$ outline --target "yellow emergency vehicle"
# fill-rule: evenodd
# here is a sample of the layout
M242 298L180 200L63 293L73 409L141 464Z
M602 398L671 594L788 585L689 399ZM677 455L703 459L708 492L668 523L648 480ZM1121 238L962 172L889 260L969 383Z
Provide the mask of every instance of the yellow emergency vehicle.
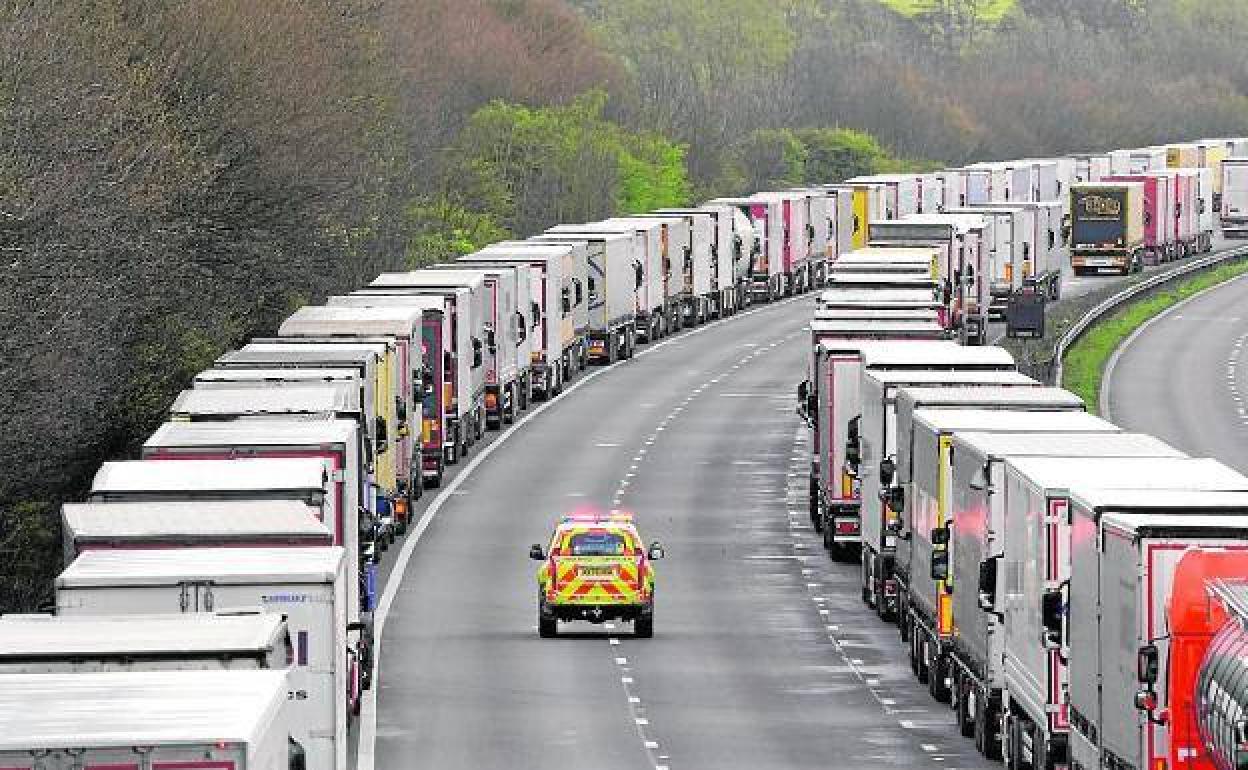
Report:
M575 513L559 520L547 548L535 543L530 550L530 559L544 562L538 571L538 633L542 638L556 637L559 621L582 620L597 623L613 620L633 621L635 637L648 638L653 636L654 578L652 562L664 556L662 546L656 541L646 548L630 513L613 511L605 513Z

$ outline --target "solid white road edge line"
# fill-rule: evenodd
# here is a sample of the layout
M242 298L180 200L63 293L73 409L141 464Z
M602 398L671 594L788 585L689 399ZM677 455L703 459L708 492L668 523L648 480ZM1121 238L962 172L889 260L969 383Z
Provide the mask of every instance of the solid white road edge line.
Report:
M443 505L478 466L509 438L532 419L599 376L615 370L616 366L609 366L590 372L566 387L560 395L541 404L500 434L477 454L432 501L416 525L407 535L394 567L390 572L374 615L374 639L372 687L364 693L360 719L360 730L356 760L356 770L375 770L375 752L377 721L377 693L380 688L380 666L384 625L412 554L421 537ZM720 322L708 323L663 341L635 354L634 360L653 353L670 345L690 339L706 331L726 327L734 320L753 315L765 310L783 307L811 297L805 294L738 313Z
M1159 322L1193 302L1216 290L1228 287L1248 277L1248 274L1244 274L1206 288L1172 306L1161 313L1147 320L1136 329L1115 349L1106 365L1098 397L1098 409L1102 418L1112 422L1109 394L1112 389L1112 381L1117 364L1123 354L1143 333L1155 323Z

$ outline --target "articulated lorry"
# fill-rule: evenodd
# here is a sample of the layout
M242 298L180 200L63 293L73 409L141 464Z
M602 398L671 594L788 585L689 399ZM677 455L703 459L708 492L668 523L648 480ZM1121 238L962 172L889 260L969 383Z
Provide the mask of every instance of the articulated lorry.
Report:
M351 703L358 703L358 661L352 659L346 635L359 629L348 621L346 555L340 547L320 548L251 548L94 551L82 554L56 580L56 613L66 616L107 616L205 612L258 607L285 616L294 643L287 698L292 702L292 736L306 750L308 770L347 770L347 728Z
M291 703L285 671L125 671L90 673L27 674L6 676L0 695L0 766L14 770L115 770L141 768L148 770L302 770L305 766L305 747L297 739L298 704Z
M552 231L535 237L534 241L574 243L584 247L588 262L588 358L591 363L607 365L633 357L637 344L637 317L639 292L644 284L644 276L639 267L644 259L645 240L641 234L628 232L578 233L557 233Z
M1107 268L1125 274L1142 268L1145 249L1144 223L1145 217L1144 189L1142 184L1137 182L1097 183L1091 184L1074 184L1071 189L1071 263L1076 276Z

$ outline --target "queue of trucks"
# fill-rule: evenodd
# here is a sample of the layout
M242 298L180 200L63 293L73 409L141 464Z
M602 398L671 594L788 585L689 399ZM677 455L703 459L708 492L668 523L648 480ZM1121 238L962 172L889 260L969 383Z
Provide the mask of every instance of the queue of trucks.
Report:
M953 334L957 317L972 327L986 295L965 277L992 264L985 242L1018 255L1011 235L1034 226L1020 205L1001 204L996 215L962 223L963 207L873 224L870 255L850 253L830 269L859 278L858 265L869 259L872 279L831 283L818 294L810 327L807 379L798 386L798 410L811 427L810 517L832 558L860 564L861 598L882 620L896 624L911 670L936 701L951 704L959 731L987 758L1003 760L1010 770L1174 770L1180 768L1229 770L1248 766L1248 477L1212 459L1193 458L1149 435L1133 433L1088 413L1079 396L1022 375L1005 348L975 345L978 334ZM1057 165L1056 187L1069 191L1075 249L1088 240L1134 243L1164 260L1203 250L1201 215L1208 206L1205 158L1217 158L1220 204L1229 208L1236 194L1237 139L1207 153L1200 143L1075 158ZM1017 163L970 166L962 175L968 200L1006 189L1011 200L1027 191ZM951 274L958 290L932 293L918 279ZM1135 228L1122 242L1121 227Z
M56 581L53 615L0 617L0 768L152 767L161 770L263 768L347 770L349 736L377 671L373 625L383 553L412 527L415 502L491 432L515 423L533 402L554 398L587 367L628 361L640 346L758 304L818 289L804 407L816 428L811 483L811 516L836 554L862 553L864 599L903 626L915 666L936 695L959 703L992 752L1005 745L1008 757L1062 757L1086 750L1069 731L1086 723L1094 751L1128 751L1099 725L1119 702L1061 700L1079 659L1065 649L1096 624L1054 626L1052 591L1066 591L1060 620L1088 610L1063 586L1083 576L1063 558L1083 545L1053 545L1051 575L1002 565L1011 555L1005 490L1012 483L1041 483L1004 437L1060 436L1045 454L1160 458L1151 478L1199 477L1228 515L1204 530L1150 529L1137 504L1101 517L1101 499L1078 487L1061 497L1100 531L1132 531L1137 538L1191 538L1200 550L1224 537L1239 487L1236 477L1141 437L1134 455L1114 426L1084 414L1076 399L1018 375L1008 354L985 344L988 326L1024 287L1057 299L1073 230L1120 250L1150 249L1162 259L1201 249L1205 211L1221 210L1229 228L1242 204L1236 158L1248 148L1243 140L1218 140L1184 150L987 163L929 173L875 175L549 229L525 240L504 241L417 271L384 273L363 288L293 312L272 337L253 339L195 376L135 459L104 463L84 501L62 509L65 568ZM1039 608L1048 642L1037 655L1035 634L1017 639L1030 676L1040 660L1053 687L1025 691L996 652L1013 649L1007 618ZM979 494L987 525L970 533L959 528L964 457L987 458L965 488ZM1215 683L1194 661L1215 636L1225 648L1243 637L1208 623L1192 632L1183 670ZM1170 648L1141 620L1141 660L1166 667ZM1155 708L1143 752L1170 746ZM1170 683L1153 674L1136 695L1142 704ZM1239 716L1214 741L1234 755ZM1185 726L1183 750L1211 737ZM1049 542L1031 523L1016 543ZM1139 601L1169 598L1171 580ZM952 585L969 580L982 590L954 594ZM1246 605L1225 598L1227 619ZM1227 581L1218 596L1239 596ZM1014 575L1028 585L1010 594Z

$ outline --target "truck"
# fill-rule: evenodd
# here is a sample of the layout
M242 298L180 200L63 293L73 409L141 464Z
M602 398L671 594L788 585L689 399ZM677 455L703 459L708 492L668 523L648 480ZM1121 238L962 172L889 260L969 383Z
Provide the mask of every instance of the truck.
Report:
M1209 170L1212 193L1211 210L1216 211L1220 210L1223 191L1223 183L1222 164L1230 155L1230 150L1225 141L1217 140L1201 140L1193 144L1198 148L1199 158L1198 167Z
M882 188L885 204L884 219L901 219L919 213L920 200L919 177L914 174L876 174L854 177L845 181L848 185L878 185Z
M798 195L805 205L805 234L807 257L804 283L799 281L799 290L806 291L823 285L828 265L835 245L833 241L836 230L836 196L825 189L810 187L791 188L788 192Z
M285 616L294 643L292 667L289 673L290 699L293 703L293 737L306 749L308 770L347 770L347 728L351 703L358 703L359 662L351 659L346 635L360 629L348 621L346 555L341 547L320 548L250 548L93 551L81 555L55 579L56 607L58 615L145 615L153 613L205 612L256 607Z
M144 616L98 616L0 615L0 675L90 673L106 671L286 670L294 647L284 618L280 614L256 612L219 612L190 614L156 614Z
M389 500L397 521L404 521L423 488L418 451L414 438L415 426L422 425L421 404L419 398L420 374L423 370L423 356L420 344L421 310L414 308L367 308L306 306L297 310L279 326L280 339L304 339L315 345L327 340L355 341L359 339L388 339L393 346L393 358L389 373L395 378L393 410L396 430L392 438L388 431L388 420L376 420L376 455L389 454L389 443L394 443L392 455L394 476L391 480L389 463L378 463L379 485Z
M355 384L359 391L359 402L366 405L366 410L371 416L376 413L376 408L369 403L373 400L367 397L372 389L366 390L357 370L349 368L305 369L276 367L251 369L233 368L210 368L196 374L191 385L194 389L270 388L291 385L313 385L345 382Z
M850 419L848 472L859 479L861 489L862 599L883 618L891 621L896 615L896 582L892 576L896 540L894 532L897 513L887 506L887 486L879 469L885 459L896 465L897 443L896 397L899 390L908 387L959 389L972 386L998 388L1014 387L1027 388L1039 387L1039 382L1016 371L1005 369L980 369L984 359L979 349L960 347L955 350L941 349L943 355L918 362L923 368L867 368L862 371L860 386L861 412Z
M1220 211L1223 234L1226 238L1242 238L1248 235L1248 158L1228 158L1222 162L1223 188Z
M953 633L949 654L952 701L962 735L973 738L978 752L991 759L1000 759L1000 729L1004 684L1003 660L1006 630L1003 617L1005 580L1003 568L1007 536L1030 526L1024 521L1006 520L1007 505L1015 500L1009 496L1005 462L1020 457L1100 458L1111 457L1182 458L1185 454L1150 435L1130 433L1042 433L1008 434L985 432L960 432L953 437L952 498L958 524L952 529L952 569L955 585L976 587L953 591Z
M1145 247L1144 228L1145 210L1143 185L1137 182L1074 184L1071 189L1071 264L1075 275L1085 275L1093 271L1114 270L1124 275L1142 269Z
M749 220L755 236L756 247L749 265L748 284L748 297L751 302L769 302L784 295L784 264L783 260L785 231L782 200L746 196L746 198L719 198L708 201L708 205L731 205Z
M635 339L652 342L674 330L671 323L675 311L668 306L666 295L669 264L667 260L666 228L662 222L645 221L626 218L589 223L556 225L535 238L516 243L542 248L555 244L568 250L564 260L563 270L573 276L568 292L570 316L564 318L565 331L582 337L588 333L589 317L588 302L582 302L581 285L587 284L590 271L588 246L576 238L583 235L617 234L632 237L632 281L624 284L633 288Z
M1022 202L1009 204L986 204L980 208L1003 208L1020 209L1027 213L1034 229L1030 239L1030 246L1033 275L1037 283L1048 288L1047 296L1054 301L1061 298L1061 277L1063 266L1069 262L1069 252L1065 230L1067 225L1069 198L1064 195L1061 201ZM1064 189L1069 189L1072 180Z
M519 358L521 337L527 330L518 315L517 285L516 270L512 268L483 269L458 261L451 263L433 265L424 269L461 274L479 273L483 279L484 293L483 299L485 343L484 347L486 428L496 430L514 422L520 411L527 407L526 391L530 363L527 357Z
M1001 348L989 348L966 355L957 344L925 334L914 334L911 339L899 339L893 324L884 322L843 322L845 328L815 341L809 380L798 388L799 403L805 403L814 431L809 488L811 520L817 531L826 533L825 542L833 556L844 557L853 546L861 542L860 502L861 481L849 473L851 455L851 421L862 413L860 385L863 369L920 368L924 361L934 364L952 360L965 361L968 368L1014 370L1013 358Z
M1161 172L1147 172L1136 175L1108 175L1102 178L1102 183L1139 183L1142 187L1144 218L1142 259L1145 265L1154 265L1178 258L1181 244L1178 236L1179 222L1175 200L1176 192L1171 188L1176 182L1174 176Z
M641 239L636 233L597 233L557 234L549 233L534 238L544 242L572 242L584 245L588 261L588 358L591 363L607 365L633 357L637 343L637 292L644 278L638 275L636 266L644 256Z
M1166 683L1171 719L1169 766L1206 770L1233 769L1248 762L1248 751L1245 747L1248 725L1243 715L1248 711L1248 695L1241 683L1248 667L1248 586L1243 577L1248 569L1237 551L1195 551L1183 555L1177 568L1168 610L1173 625L1172 664Z
M452 362L453 408L457 416L456 425L449 428L453 432L458 427L460 454L483 437L486 424L485 395L486 390L485 353L486 331L485 292L483 275L469 271L461 272L422 270L405 273L383 273L356 294L441 296L447 303L444 314L451 319Z
M908 405L906 388L898 396L898 453L887 505L897 513L894 577L898 588L898 624L912 670L920 682L926 683L931 697L942 703L951 699L950 649L953 634L952 605L954 587L950 582L950 525L957 527L951 503L951 449L953 437L958 431L991 431L1001 433L1077 432L1094 433L1115 433L1121 430L1110 423L1077 410L1059 395L1045 410L1024 407L1023 411L1007 408L953 408L911 409Z
M62 542L66 567L83 551L123 548L226 547L258 545L269 546L324 546L334 544L335 534L319 518L321 511L302 502L283 500L238 500L234 501L185 501L90 503L65 503L61 510Z
M1111 159L1108 153L1081 153L1073 156L1074 162L1074 169L1071 183L1092 183L1099 182L1103 176L1111 174ZM1063 198L1067 197L1063 193Z
M1248 563L1245 536L1248 531L1248 496L1241 492L1132 490L1118 491L1077 487L1071 491L1068 517L1071 522L1071 573L1065 613L1055 612L1050 637L1069 662L1069 761L1073 767L1163 767L1169 760L1171 723L1178 714L1160 705L1181 706L1183 699L1156 689L1166 687L1161 677L1179 673L1166 611L1179 561L1188 553L1215 551L1236 555L1230 569L1241 576ZM1006 719L1005 751L1044 751L1042 742L1031 743L1024 721Z
M940 213L946 205L946 177L939 173L918 174L919 197L917 213Z
M842 185L825 185L818 186L828 199L829 229L828 241L829 245L828 263L836 262L842 255L854 250L855 227L854 196L853 189ZM864 240L862 245L866 245Z
M605 220L605 223L639 224L651 228L657 225L659 234L659 244L663 274L664 316L669 333L681 330L685 326L682 308L683 281L683 265L691 258L693 247L692 240L693 234L686 220L678 216L667 217L645 214Z
M965 175L966 200L961 206L971 206L986 203L996 202L1001 203L1019 200L1031 200L1031 169L1025 164L1016 165L1002 162L982 162L969 165L962 169Z
M655 214L684 216L691 221L694 248L690 268L685 275L686 296L691 300L685 304L687 317L698 301L691 299L698 296L705 309L706 318L722 318L737 312L739 305L735 263L740 257L743 244L734 231L734 208L727 206L707 206L699 208L666 208L656 210Z
M124 671L116 672L7 675L0 691L0 765L15 770L73 770L77 768L134 768L140 766L157 770L299 770L304 767L305 747L296 740L295 705L289 699L286 671Z
M1166 161L1166 168L1173 169L1184 169L1197 168L1201 166L1201 151L1199 145L1192 143L1176 143L1165 145Z
M409 366L420 367L399 383L401 387L412 386L410 398L419 405L420 417L416 424L420 426L420 463L412 458L410 466L419 466L420 480L419 487L436 487L441 485L447 464L458 461L464 450L462 432L451 429L459 423L455 391L451 378L456 369L456 362L450 352L453 348L454 325L449 315L450 307L445 297L414 295L388 295L377 292L328 297L328 307L349 308L373 308L390 310L406 315L417 328L403 336L420 338L419 354L409 360Z
M509 241L491 245L468 256L475 263L486 262L529 267L532 294L530 304L534 335L531 355L534 397L544 400L555 397L574 374L581 361L581 350L588 351L576 329L588 327L588 304L582 287L579 304L576 279L581 274L579 266L583 258L585 276L582 286L587 282L588 254L573 243L545 243L538 241Z
M454 264L470 269L482 271L486 276L487 298L500 307L507 307L507 295L511 297L511 310L507 313L512 329L510 333L514 342L517 371L516 403L518 412L526 411L530 406L533 390L533 373L532 354L538 342L535 330L538 326L534 311L532 279L533 271L529 265L510 265L474 260L473 254L460 256ZM491 291L499 292L503 295L501 299L489 297ZM504 322L501 314L496 323L501 326Z
M817 295L815 305L817 314L820 310L849 309L930 309L938 312L938 319L943 319L944 303L935 297L931 291L923 289L911 289L891 290L842 288L824 290Z
M967 214L984 216L993 233L989 240L992 244L985 263L989 297L988 316L991 321L1003 319L1008 300L1027 278L1035 278L1034 211L998 205L993 207L974 207L946 209L946 214ZM1051 275L1042 290L1046 296L1052 294Z
M1077 687L1072 678L1077 665L1061 635L1062 617L1057 604L1069 608L1072 633L1075 629L1074 605L1096 595L1072 596L1079 580L1077 573L1091 565L1076 565L1073 560L1087 558L1087 551L1073 541L1079 536L1077 519L1072 519L1073 494L1090 486L1100 490L1127 490L1165 497L1175 490L1196 493L1202 490L1248 490L1248 479L1224 465L1208 458L1013 458L1006 461L1007 496L1006 527L1002 573L1008 576L1000 609L1004 614L1003 680L1003 734L1007 754L1021 747L1056 764L1069 764L1070 721L1068 693ZM1078 634L1096 634L1084 615ZM1130 698L1125 690L1117 697Z
M807 290L809 286L809 242L808 223L806 219L807 209L802 195L794 192L759 192L752 197L757 201L764 201L778 210L781 239L780 259L781 295L788 296Z

